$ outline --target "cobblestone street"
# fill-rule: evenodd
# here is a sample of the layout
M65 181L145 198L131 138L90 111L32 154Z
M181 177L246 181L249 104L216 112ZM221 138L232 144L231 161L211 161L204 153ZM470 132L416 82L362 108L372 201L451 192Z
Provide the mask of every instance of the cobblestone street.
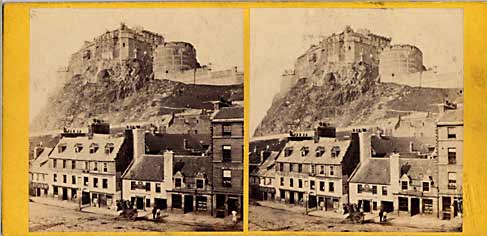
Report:
M162 222L155 222L146 219L142 219L134 221L117 219L117 216L90 213L77 211L72 209L38 203L34 202L29 202L30 212L29 218L30 220L29 231L32 232L45 231L58 232L69 231L86 232L109 231L113 232L128 231L153 231L157 232L172 231L242 231L242 222L234 227L230 218L221 219L206 215L182 214L171 214L164 218Z
M461 231L461 223L455 220L451 221L445 221L437 219L433 217L417 216L412 217L406 216L399 216L392 214L388 215L388 223L380 223L376 222L376 215L366 214L365 219L366 222L362 224L352 224L344 222L344 216L334 212L312 211L307 215L304 214L305 210L301 207L290 207L282 204L270 202L258 202L262 205L249 204L249 231L313 231L350 232L432 232L446 232Z

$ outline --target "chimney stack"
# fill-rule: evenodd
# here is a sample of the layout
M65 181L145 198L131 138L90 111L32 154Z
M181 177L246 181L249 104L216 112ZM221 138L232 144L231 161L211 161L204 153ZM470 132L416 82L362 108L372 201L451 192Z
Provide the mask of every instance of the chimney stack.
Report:
M362 130L357 130L358 134L359 143L360 161L360 162L362 165L366 163L371 157L371 136L369 132L365 129L360 129Z
M390 177L391 191L392 193L396 193L399 192L399 180L401 176L400 175L401 171L400 170L400 154L398 153L392 153L389 158L390 162Z
M173 183L173 165L174 153L175 152L167 150L169 151L165 151L163 155L164 163L164 184L168 190L172 189Z
M143 155L145 154L145 131L142 129L137 127L132 129L133 135L133 143L134 159L138 158Z

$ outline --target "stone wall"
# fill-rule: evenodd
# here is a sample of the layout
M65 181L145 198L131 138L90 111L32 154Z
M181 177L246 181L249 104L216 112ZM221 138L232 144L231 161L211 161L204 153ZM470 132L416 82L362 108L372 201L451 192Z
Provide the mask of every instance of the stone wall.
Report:
M199 68L200 66L196 58L196 51L194 47L190 43L184 42L169 42L163 44L156 48L154 55L154 68L156 68L156 74L165 73L170 73L179 72L192 69Z
M454 72L440 73L436 71L432 70L422 71L423 72L396 74L380 74L380 83L393 83L411 86L412 87L439 88L463 88L463 83L458 81L462 81L463 76L463 72Z
M393 77L400 74L416 73L417 72L423 71L423 55L420 49L415 46L409 45L396 45L385 48L380 55L379 73L382 75L385 75Z
M212 71L206 67L174 73L166 73L161 70L161 66L155 69L154 67L155 79L164 80L164 79L169 80L181 82L187 84L212 85L234 85L243 83L243 73L237 70L237 68L219 71Z

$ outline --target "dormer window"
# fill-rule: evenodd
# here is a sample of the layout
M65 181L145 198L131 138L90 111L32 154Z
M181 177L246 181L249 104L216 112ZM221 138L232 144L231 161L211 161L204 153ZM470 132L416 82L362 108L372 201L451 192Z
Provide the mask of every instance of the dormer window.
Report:
M401 181L401 190L408 190L408 181Z
M316 149L316 157L321 157L325 152L325 148L322 146L318 146Z
M423 192L429 192L430 190L430 182L422 182L422 188Z
M114 144L112 143L107 143L105 146L105 154L109 154L113 152L114 148Z
M91 154L96 153L99 148L98 144L94 143L93 142L90 146L90 152Z
M75 147L75 152L78 153L82 151L83 147L83 145L79 143L77 143L76 145L75 143L74 149Z
M286 157L287 157L291 155L293 151L293 148L291 147L286 147L284 151L285 158Z
M304 146L303 148L302 146L300 153L301 151L301 156L303 156L303 157L308 155L309 151L309 147Z
M338 157L340 153L340 148L341 147L335 146L331 149L331 157Z
M175 178L175 187L177 188L181 188L182 186L182 178Z
M196 188L199 189L203 189L205 184L204 185L205 181L204 179L197 179L196 182Z
M63 144L59 144L58 147L58 153L61 153L65 151L67 147L67 146L64 142Z

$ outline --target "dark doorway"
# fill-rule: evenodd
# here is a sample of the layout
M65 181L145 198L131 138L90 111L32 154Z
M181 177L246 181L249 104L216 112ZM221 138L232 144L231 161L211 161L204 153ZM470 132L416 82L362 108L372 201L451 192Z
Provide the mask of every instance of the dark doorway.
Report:
M73 189L75 188L71 189L71 200L73 200L73 201L77 199L77 189Z
M317 206L317 197L313 195L309 195L308 206L310 208L316 208Z
M453 213L453 217L456 217L458 213L458 205L457 200L454 200L453 203L453 208L454 212Z
M88 204L90 204L90 196L89 192L82 192L82 203L83 205Z
M326 209L328 211L333 210L333 202L332 198L325 198L325 211Z
M205 196L196 196L196 211L206 211L208 209L207 204L207 197Z
M363 211L366 212L370 212L371 210L370 201L368 200L364 200L362 201L363 207Z
M163 210L167 208L167 203L166 199L155 198L155 200L154 198L156 208L159 209Z
M67 188L64 188L63 186L62 191L62 200L68 200Z
M144 198L142 197L136 197L136 209L143 210L144 208Z
M381 201L381 205L384 211L390 213L391 211L392 213L394 209L393 205L393 202L387 201Z
M41 196L41 189L40 188L36 188L36 196Z
M182 207L182 199L181 195L177 194L173 194L172 197L172 208L174 208L181 209Z
M399 210L402 211L408 211L409 207L408 200L408 198L400 197L398 198L399 204Z
M193 196L191 195L185 195L184 198L184 213L191 212L193 211Z
M420 209L419 198L411 198L411 216L413 216L420 213Z
M225 207L225 195L220 195L220 194L216 196L216 208L219 209L224 209Z
M44 195L46 195L47 197L48 193L48 189L44 189Z
M289 203L291 204L295 204L294 192L290 191L289 194Z
M238 198L230 198L229 196L228 201L228 214L230 215L232 212L233 211L239 212L239 207Z

